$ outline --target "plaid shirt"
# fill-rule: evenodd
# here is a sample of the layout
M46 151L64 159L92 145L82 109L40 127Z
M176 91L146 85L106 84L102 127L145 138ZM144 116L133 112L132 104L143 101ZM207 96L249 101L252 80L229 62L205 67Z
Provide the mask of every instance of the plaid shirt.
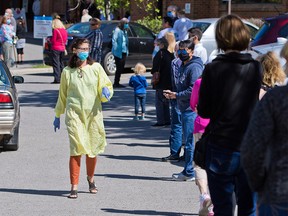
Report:
M102 31L101 33L100 29L96 29L96 30L90 32L90 33L85 37L89 39L91 44L90 57L97 62L100 63L101 61L102 52L103 36Z

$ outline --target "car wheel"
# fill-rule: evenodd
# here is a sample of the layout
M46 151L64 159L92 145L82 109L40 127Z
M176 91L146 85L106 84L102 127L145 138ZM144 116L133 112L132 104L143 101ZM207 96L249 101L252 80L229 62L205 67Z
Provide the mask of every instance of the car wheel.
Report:
M13 136L11 138L8 142L4 140L4 144L3 149L6 151L14 151L18 150L19 146L18 141L19 143L19 125L15 128Z
M103 65L105 72L106 70L107 75L114 75L116 72L116 65L114 57L112 53L113 52L108 52L105 56L104 58Z

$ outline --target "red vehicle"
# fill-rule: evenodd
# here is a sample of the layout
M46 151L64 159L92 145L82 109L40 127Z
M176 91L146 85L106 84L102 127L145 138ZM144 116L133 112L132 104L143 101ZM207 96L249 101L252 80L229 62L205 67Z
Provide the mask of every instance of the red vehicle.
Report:
M286 13L281 15L267 18L263 19L264 23L259 30L252 41L251 44L252 48L254 46L260 45L277 42L277 37L281 37L286 38L288 37L288 13Z

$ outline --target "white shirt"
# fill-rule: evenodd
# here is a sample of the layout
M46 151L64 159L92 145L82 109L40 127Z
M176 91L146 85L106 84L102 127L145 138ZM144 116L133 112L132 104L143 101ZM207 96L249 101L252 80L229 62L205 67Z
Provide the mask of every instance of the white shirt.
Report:
M84 14L83 16L82 14L81 21L82 22L89 22L89 20L93 17L88 14Z
M183 17L184 18L180 18L175 21L173 28L176 34L176 41L179 41L188 39L189 35L188 34L188 30L193 27L193 23L189 18Z
M204 65L205 64L207 63L208 56L207 58L207 52L205 48L203 47L202 43L197 43L199 44L195 44L194 51L193 55L201 58L201 59Z

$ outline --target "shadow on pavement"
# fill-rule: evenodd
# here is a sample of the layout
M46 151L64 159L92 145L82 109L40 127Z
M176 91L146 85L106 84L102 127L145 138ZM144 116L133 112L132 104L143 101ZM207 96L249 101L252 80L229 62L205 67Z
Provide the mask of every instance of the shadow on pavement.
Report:
M199 215L197 214L182 213L174 212L165 212L149 210L125 210L119 209L105 208L100 209L106 212L113 213L117 214L116 213L121 215L125 214L138 215L151 215L168 216L176 216L193 215Z
M22 90L21 92L21 96L19 98L20 104L23 108L24 106L29 107L49 107L54 108L57 101L58 94L58 90L47 90L39 92L30 91L26 91Z
M25 189L14 189L4 188L0 188L0 192L16 193L21 194L39 195L52 196L67 196L63 194L69 194L69 191L50 190L43 190Z

